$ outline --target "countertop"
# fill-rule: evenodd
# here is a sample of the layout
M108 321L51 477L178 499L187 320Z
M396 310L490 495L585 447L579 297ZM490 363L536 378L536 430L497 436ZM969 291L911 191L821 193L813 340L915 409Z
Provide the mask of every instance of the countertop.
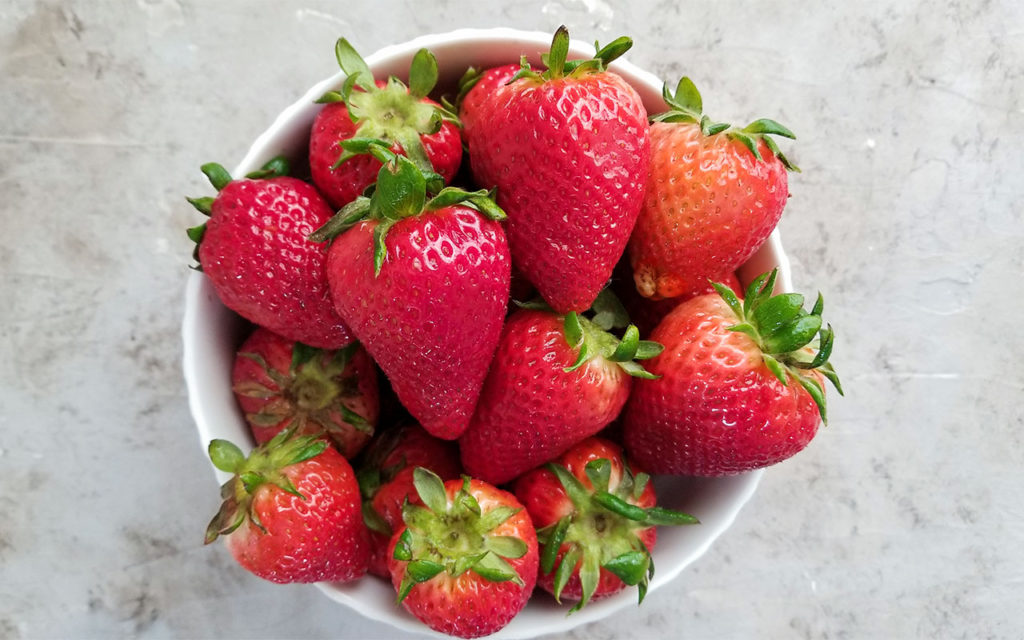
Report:
M732 528L693 566L639 607L568 634L574 638L851 638L1018 637L1024 627L1024 501L1022 276L1024 272L1024 4L1017 2L776 2L634 3L586 0L498 3L193 1L79 2L13 0L0 6L0 190L3 204L0 272L0 637L293 637L394 638L400 634L329 601L311 587L266 584L236 567L223 547L202 547L201 533L217 502L213 477L189 415L181 368L180 324L190 245L182 230L198 219L182 196L208 194L199 164L213 159L231 166L280 110L336 68L332 43L344 34L364 53L419 35L467 26L506 26L550 32L563 22L582 40L635 37L628 59L671 81L687 73L703 91L706 110L721 119L777 118L798 133L787 153L802 167L780 227L798 290L822 290L837 337L834 359L848 396L831 398L831 422L801 455L772 469Z

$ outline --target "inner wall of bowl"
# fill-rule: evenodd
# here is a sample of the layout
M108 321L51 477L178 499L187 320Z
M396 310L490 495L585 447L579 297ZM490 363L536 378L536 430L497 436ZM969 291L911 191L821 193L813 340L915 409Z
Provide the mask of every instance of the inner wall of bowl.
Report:
M221 304L208 281L201 273L195 272L189 278L183 327L185 375L190 405L203 448L215 437L252 445L251 437L231 391L230 374L236 348L244 338L248 325ZM720 479L655 478L661 504L696 514L703 523L698 527L662 528L654 555L658 568L650 592L670 580L703 553L728 526L756 488L762 472ZM394 75L405 79L412 56L422 46L436 54L441 72L439 87L451 93L467 65L485 68L518 61L522 54L535 66L550 43L550 34L499 29L491 30L462 30L447 34L425 36L404 44L386 48L366 58L376 76ZM315 85L306 95L285 110L256 142L232 174L240 177L278 154L300 161L306 152L311 124L321 107L313 101L325 92L340 86L345 76L340 73ZM570 617L549 598L540 593L511 624L492 638L524 638L560 631L604 617L620 608L636 605L635 593L630 590L592 604ZM318 584L326 595L355 609L361 614L411 632L432 633L393 602L394 594L390 585L374 578L347 584ZM789 267L776 230L766 244L738 273L744 283L771 267L780 266L779 290L789 289ZM635 87L651 114L665 109L659 79L627 62L617 62L611 67ZM589 57L594 50L586 43L572 42L570 56ZM228 479L227 474L214 470L220 483Z

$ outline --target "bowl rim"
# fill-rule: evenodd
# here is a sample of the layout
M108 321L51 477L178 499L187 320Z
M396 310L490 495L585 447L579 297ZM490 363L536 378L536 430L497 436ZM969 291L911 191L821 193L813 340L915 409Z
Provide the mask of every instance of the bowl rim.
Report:
M485 45L500 41L511 41L534 47L547 47L551 40L551 33L500 27L496 28L465 28L422 35L407 41L382 47L364 59L371 68L411 56L419 49L458 45ZM204 294L204 275L194 270L187 280L181 338L183 342L183 368L190 411L202 446L205 450L212 432L199 398L198 374L202 365L195 338L201 331L200 299ZM235 165L231 175L243 175L259 167L272 141L309 105L328 90L341 85L346 75L340 71L316 83L299 98L280 112L271 124L253 142L242 160ZM764 472L760 469L741 475L747 481L736 495L728 513L702 542L678 564L660 568L648 589L649 594L676 578L687 567L701 557L734 522L739 513L756 491ZM596 621L636 602L627 590L614 596L592 603L578 612L542 629L533 629L513 626L515 621L489 638L526 638L563 631ZM331 583L314 583L328 597L347 606L364 617L387 624L403 631L440 637L448 637L433 631L411 616L393 614L379 615L377 609L362 606L359 600ZM781 244L780 232L776 227L765 244L778 262L779 273L777 290L791 291L791 264ZM662 79L622 58L609 65L611 70L621 73L660 91ZM591 55L592 45L578 40L571 40L570 55ZM229 475L213 468L219 482L224 482Z

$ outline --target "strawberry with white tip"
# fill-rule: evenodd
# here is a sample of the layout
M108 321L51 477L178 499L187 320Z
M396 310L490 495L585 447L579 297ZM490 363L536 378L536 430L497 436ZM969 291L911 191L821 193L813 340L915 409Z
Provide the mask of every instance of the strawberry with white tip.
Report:
M799 171L780 150L772 135L794 139L793 133L773 119L759 119L742 128L712 120L704 114L701 95L689 78L682 78L673 94L666 85L662 94L670 110L651 117L651 161L643 203L628 245L637 289L643 296L657 300L705 293L709 279L722 280L750 258L777 225L789 195L787 171Z

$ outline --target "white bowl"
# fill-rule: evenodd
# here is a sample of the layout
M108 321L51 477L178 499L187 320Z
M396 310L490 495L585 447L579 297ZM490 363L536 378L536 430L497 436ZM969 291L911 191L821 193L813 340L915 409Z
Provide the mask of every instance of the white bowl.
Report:
M236 348L243 341L246 324L221 304L207 279L200 272L192 272L188 280L183 327L185 377L191 410L204 451L210 439L223 438L242 445L253 442L231 391L230 374ZM702 555L729 526L757 488L762 471L727 478L703 479L661 477L655 479L660 504L692 513L700 519L701 525L661 529L653 556L657 570L648 594L648 602L657 600L656 592ZM402 44L386 47L365 59L377 78L393 75L404 77L415 52L424 46L435 53L441 70L440 86L452 86L468 65L485 68L518 61L524 53L534 65L540 65L540 54L548 50L552 34L505 29L463 29L448 33L424 36ZM278 154L296 158L305 156L311 123L321 107L313 102L326 91L340 87L345 77L341 72L313 86L303 97L282 112L273 123L255 142L231 175L240 176L254 170ZM572 616L539 591L526 608L494 638L527 638L565 630L603 618L620 609L636 607L636 590L630 588L614 596L594 602ZM371 576L351 584L320 583L316 585L325 595L363 615L406 631L436 635L394 602L393 586ZM774 267L779 267L778 290L790 290L790 270L777 229L766 244L739 270L742 282ZM638 90L650 114L666 109L661 96L662 80L628 62L619 60L611 67ZM573 40L569 55L586 58L593 54L593 47ZM214 468L219 483L229 477Z

